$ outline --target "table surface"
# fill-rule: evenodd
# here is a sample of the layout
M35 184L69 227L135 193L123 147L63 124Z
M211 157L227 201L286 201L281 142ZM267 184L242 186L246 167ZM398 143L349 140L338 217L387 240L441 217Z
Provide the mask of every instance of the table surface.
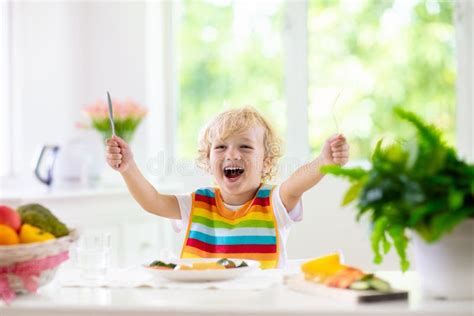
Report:
M402 274L398 272L381 272L377 274L390 281L394 288L410 290L410 296L408 301L361 304L346 303L323 297L309 295L293 291L280 282L269 288L248 290L175 288L171 289L145 288L105 288L83 287L62 287L57 280L39 290L36 295L20 295L9 307L0 301L0 316L29 315L41 316L46 315L134 315L217 315L221 314L234 315L359 315L450 315L474 315L474 301L442 301L421 299L416 272ZM284 274L296 272L288 270L275 276L278 282Z

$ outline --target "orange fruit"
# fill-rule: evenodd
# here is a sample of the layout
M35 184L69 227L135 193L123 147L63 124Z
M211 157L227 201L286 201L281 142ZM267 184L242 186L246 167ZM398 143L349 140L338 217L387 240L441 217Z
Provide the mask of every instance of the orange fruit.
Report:
M14 229L9 226L0 224L0 245L12 245L19 244L20 240L18 235Z

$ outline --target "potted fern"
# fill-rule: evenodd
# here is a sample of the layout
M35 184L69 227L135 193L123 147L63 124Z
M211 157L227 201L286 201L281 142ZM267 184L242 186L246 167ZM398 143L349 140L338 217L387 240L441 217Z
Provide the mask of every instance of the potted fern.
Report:
M394 112L397 117L413 125L416 130L416 137L410 140L400 140L387 146L382 146L382 139L378 142L371 159L370 169L327 166L322 169L323 172L347 178L353 183L345 194L342 204L347 205L353 202L357 203L357 221L363 216L368 216L372 225L371 242L375 263L381 263L384 254L389 253L392 244L399 255L401 270L406 271L411 264L407 256L407 248L410 240L414 241L415 247L414 251L417 271L420 275L423 294L430 297L459 298L472 298L474 269L473 254L474 208L474 165L469 164L458 157L456 151L443 141L441 132L433 125L427 123L415 114L395 107Z

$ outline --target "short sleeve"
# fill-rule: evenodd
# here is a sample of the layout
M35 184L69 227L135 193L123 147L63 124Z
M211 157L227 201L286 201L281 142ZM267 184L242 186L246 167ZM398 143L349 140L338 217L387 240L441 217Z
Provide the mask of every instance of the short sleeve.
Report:
M300 199L296 205L292 210L288 211L285 207L281 199L280 193L280 189L281 185L276 186L272 195L272 202L274 210L275 215L277 216L278 222L280 225L286 228L290 227L293 224L302 220L303 214L303 209L302 200Z
M182 230L188 223L191 210L192 202L192 195L191 193L189 194L175 195L177 199L179 205L181 217L181 219L177 220L174 219L170 221L175 232L181 232Z

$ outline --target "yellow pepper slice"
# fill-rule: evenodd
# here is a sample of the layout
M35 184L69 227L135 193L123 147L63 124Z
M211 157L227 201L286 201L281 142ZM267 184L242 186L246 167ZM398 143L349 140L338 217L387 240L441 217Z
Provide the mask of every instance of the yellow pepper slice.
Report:
M44 231L39 228L36 227L29 224L23 224L20 229L20 242L23 243L27 243L42 242L48 240L55 239L55 236L48 232Z

